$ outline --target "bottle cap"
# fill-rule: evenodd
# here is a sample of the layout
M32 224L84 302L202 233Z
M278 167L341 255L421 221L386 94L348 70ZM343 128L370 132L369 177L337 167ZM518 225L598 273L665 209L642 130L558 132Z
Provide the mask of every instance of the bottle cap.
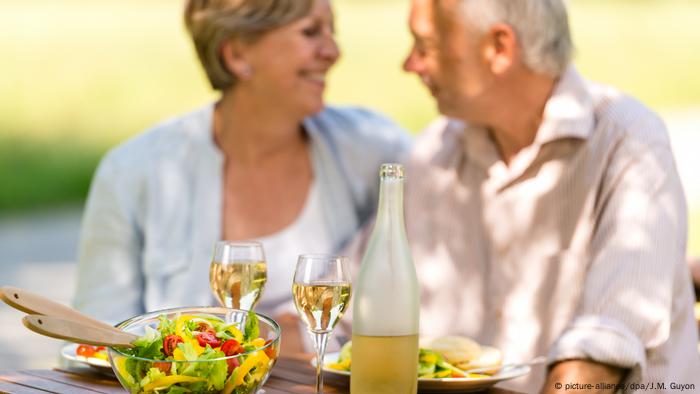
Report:
M403 165L395 163L383 163L380 168L380 179L396 179L400 180L404 179L404 170Z

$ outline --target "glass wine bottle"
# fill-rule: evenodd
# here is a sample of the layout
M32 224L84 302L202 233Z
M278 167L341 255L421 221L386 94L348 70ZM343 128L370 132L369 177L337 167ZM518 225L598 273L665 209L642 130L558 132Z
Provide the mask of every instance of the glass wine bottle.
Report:
M419 299L417 279L405 231L403 204L403 191L404 181L403 166L396 164L382 164L380 171L380 194L376 222L363 259L358 279L355 284L353 307L353 318L351 380L351 394L408 394L417 392Z

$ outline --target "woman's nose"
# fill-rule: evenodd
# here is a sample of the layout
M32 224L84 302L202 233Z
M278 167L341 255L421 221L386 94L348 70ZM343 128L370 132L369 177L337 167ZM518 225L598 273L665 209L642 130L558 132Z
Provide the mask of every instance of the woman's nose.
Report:
M331 35L324 40L320 48L320 52L319 53L322 58L330 62L335 62L339 58L340 54L340 50L335 38Z

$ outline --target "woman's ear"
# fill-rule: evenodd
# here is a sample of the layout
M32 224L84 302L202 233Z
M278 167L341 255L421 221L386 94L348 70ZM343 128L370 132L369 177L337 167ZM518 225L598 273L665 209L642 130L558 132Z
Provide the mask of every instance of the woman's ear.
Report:
M221 55L225 68L239 79L246 80L250 78L252 74L252 69L249 63L243 55L243 49L239 43L237 43L233 40L225 40L220 47Z
M516 33L510 25L499 23L492 26L486 36L486 43L484 53L485 59L491 72L496 75L504 74L517 61L516 57L519 53Z

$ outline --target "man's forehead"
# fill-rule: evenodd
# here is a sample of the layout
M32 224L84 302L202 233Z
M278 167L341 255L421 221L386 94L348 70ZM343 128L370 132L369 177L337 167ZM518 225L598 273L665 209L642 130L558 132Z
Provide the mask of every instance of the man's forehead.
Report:
M433 29L433 0L414 0L412 3L409 22L412 31L418 35L429 35Z
M430 35L435 34L437 29L443 29L454 24L455 20L457 19L458 7L461 0L413 0L412 5L410 19L410 26L414 33L421 35Z

